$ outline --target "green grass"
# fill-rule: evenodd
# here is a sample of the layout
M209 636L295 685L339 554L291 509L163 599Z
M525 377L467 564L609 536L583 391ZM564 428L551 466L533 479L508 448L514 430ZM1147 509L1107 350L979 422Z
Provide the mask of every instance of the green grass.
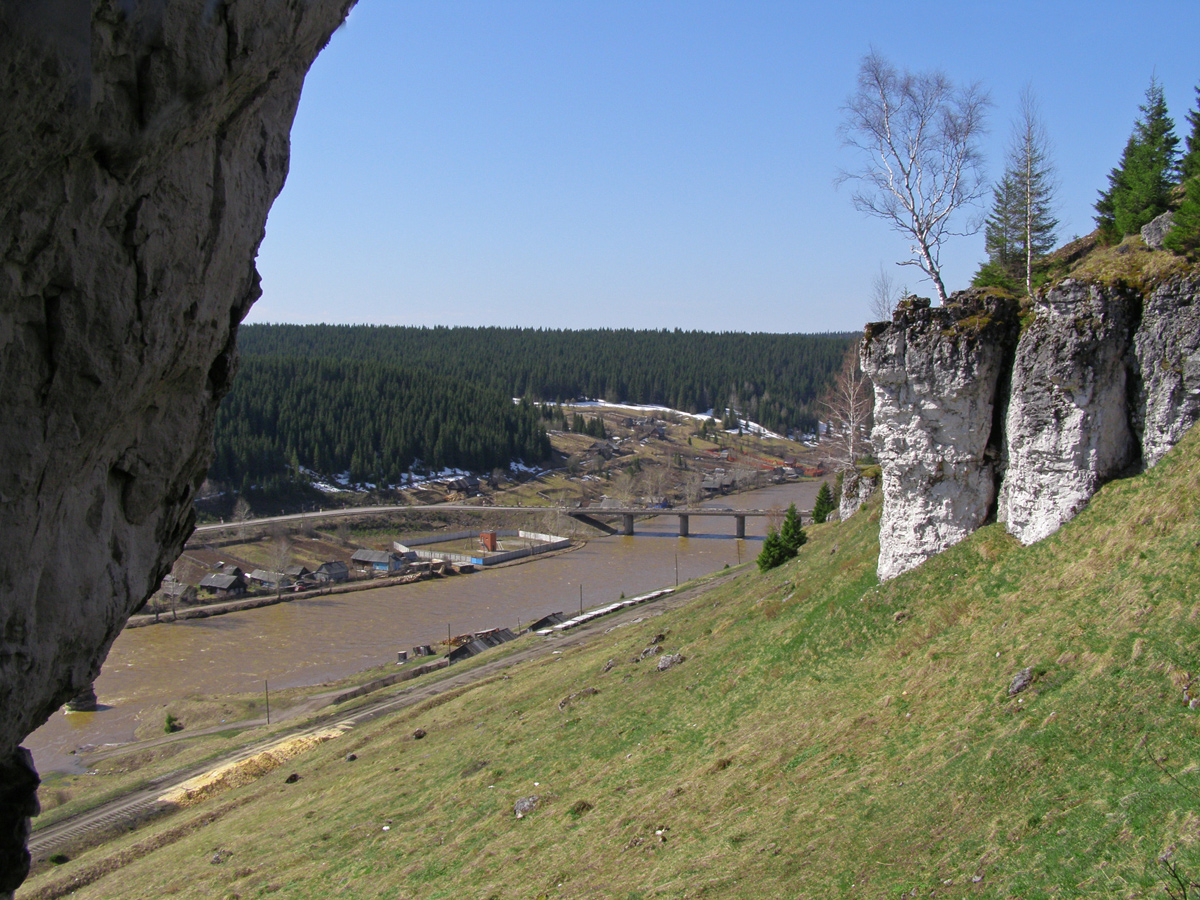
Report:
M1094 249L1068 271L1069 277L1101 284L1126 286L1144 292L1171 277L1186 275L1194 271L1194 266L1184 257L1178 256L1168 251L1155 251L1146 246L1138 235L1133 235L1125 238L1121 243L1110 247L1101 246Z
M38 875L26 897L94 867L113 868L73 897L646 897L1162 897L1164 852L1189 877L1200 879L1200 713L1187 709L1183 692L1200 670L1200 609L1195 605L1200 561L1200 432L1195 432L1149 474L1108 484L1079 517L1049 539L1027 549L993 525L899 579L880 586L875 579L879 506L870 505L846 523L814 526L797 559L765 574L750 572L707 592L680 611L614 630L607 636L513 668L485 685L350 732L259 780ZM633 659L659 632L687 661L665 672ZM1030 665L1038 674L1032 687L1015 698L1006 694L1012 675ZM542 798L536 811L517 821L512 804L530 794ZM559 709L559 701L589 686L599 691ZM219 865L210 861L221 847L234 854ZM117 854L155 840L159 849Z

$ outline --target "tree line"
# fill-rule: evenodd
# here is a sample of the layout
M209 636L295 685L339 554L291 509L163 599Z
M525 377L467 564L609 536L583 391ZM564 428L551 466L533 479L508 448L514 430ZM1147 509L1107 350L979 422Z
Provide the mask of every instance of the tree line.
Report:
M1142 227L1168 210L1175 209L1174 228L1165 237L1164 246L1178 253L1194 252L1200 244L1200 86L1196 87L1197 105L1187 116L1191 128L1182 157L1178 148L1179 141L1166 105L1161 84L1152 79L1144 104L1118 164L1109 175L1109 185L1096 204L1096 220L1102 239L1113 244L1127 235L1138 233Z
M519 461L532 465L548 460L551 448L545 429L557 427L604 438L603 420L574 415L568 423L559 403L583 397L668 406L695 413L715 407L718 418L732 419L726 408L775 430L814 429L822 397L853 339L852 335L791 335L615 330L572 331L510 328L420 327L257 324L239 329L240 370L218 413L211 479L245 492L253 488L275 491L309 480L309 471L325 477L345 476L354 484L398 485L412 473L453 467L481 473Z
M948 237L984 230L986 259L974 278L974 285L1005 288L1015 294L1031 294L1049 271L1043 262L1055 245L1058 222L1054 214L1057 183L1049 138L1030 87L1023 92L1001 178L990 186L992 205L985 221L960 223L966 211L989 194L979 142L986 131L987 93L977 84L956 86L939 71L912 72L896 68L875 51L862 59L856 91L848 98L840 131L844 145L858 152L862 167L842 174L839 180L855 183L852 199L856 209L883 220L912 243L912 256L899 264L915 266L931 281L941 303L948 298L941 276L940 252ZM1095 207L1098 235L1104 243L1115 244L1167 211L1174 211L1173 225L1163 245L1178 254L1192 254L1200 247L1200 86L1197 107L1187 115L1191 129L1182 155L1159 83L1153 78L1132 134ZM899 295L891 278L883 270L875 281L871 306L876 317L889 319Z
M547 460L551 450L539 409L527 402L515 403L508 394L457 377L384 360L307 357L295 354L275 357L250 353L243 356L238 374L217 415L214 458L209 477L245 492L254 487L271 492L308 479L304 469L326 477L345 474L355 484L398 485L415 470L435 471L450 467L482 472L520 460L532 465Z
M513 398L524 398L537 403L558 403L582 398L665 406L693 413L714 409L719 419L728 408L773 430L814 429L819 413L818 404L857 334L779 334L617 329L563 330L559 329L256 324L241 326L238 342L244 359L269 358L333 359L383 363L452 378Z
M1198 107L1187 115L1191 128L1184 153L1180 155L1173 121L1168 112L1161 84L1153 78L1118 165L1110 172L1108 188L1102 191L1094 207L1099 240L1114 245L1166 212L1174 210L1174 224L1164 239L1164 247L1182 255L1195 250L1200 242L1200 86L1197 90ZM985 226L985 249L989 257L976 276L974 284L1007 287L1015 293L1031 294L1040 279L1046 278L1046 267L1037 265L1055 248L1057 221L1053 213L1057 183L1047 133L1030 90L1025 90L1006 161L1005 173L994 188L992 209Z

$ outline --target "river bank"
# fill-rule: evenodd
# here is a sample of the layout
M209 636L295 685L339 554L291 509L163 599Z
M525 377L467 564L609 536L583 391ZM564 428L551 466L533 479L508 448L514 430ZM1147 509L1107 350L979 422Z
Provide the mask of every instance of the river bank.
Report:
M690 580L754 558L768 523L761 519L748 520L748 541L733 540L734 521L718 518L699 520L688 538L680 538L674 520L661 518L639 522L637 536L596 536L577 548L546 555L534 565L517 565L417 583L296 599L276 605L172 623L170 628L127 628L117 639L94 685L101 708L94 713L56 713L26 741L40 772L81 771L80 749L125 743L162 732L164 716L185 702L221 711L217 696L262 697L265 682L274 693L339 681L365 670L395 665L397 650L442 641L448 636L504 626L515 630L552 612L570 613ZM802 482L721 498L716 504L740 508L810 507L819 484ZM227 717L232 722L245 716L232 706Z
M416 583L411 576L401 575L332 585L301 591L286 591L209 604L186 606L167 612L139 614L130 617L126 624L126 629L198 619L257 609L300 600L393 587ZM535 555L498 563L489 568L496 569L524 564L579 550L587 541L577 540L570 546ZM449 577L475 573L455 573L451 575L432 575L436 578Z

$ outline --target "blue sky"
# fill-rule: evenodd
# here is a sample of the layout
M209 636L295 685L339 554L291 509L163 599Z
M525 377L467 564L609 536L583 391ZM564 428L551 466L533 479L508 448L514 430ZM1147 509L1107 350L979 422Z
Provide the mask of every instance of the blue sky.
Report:
M258 261L264 292L247 321L646 328L792 332L856 330L866 321L873 277L884 263L897 283L931 296L917 269L895 267L910 245L884 224L853 211L848 186L834 187L839 168L854 168L855 158L840 143L836 131L862 57L872 46L901 68L943 70L956 82L980 81L994 100L986 146L989 176L998 178L1021 88L1030 82L1039 100L1058 169L1061 241L1092 231L1092 204L1125 145L1152 75L1160 80L1181 141L1200 77L1200 4L1193 0L1150 2L846 2L839 4L744 2L362 0L309 72L293 132L290 178L272 211ZM951 243L942 256L948 290L966 287L984 252L981 234Z

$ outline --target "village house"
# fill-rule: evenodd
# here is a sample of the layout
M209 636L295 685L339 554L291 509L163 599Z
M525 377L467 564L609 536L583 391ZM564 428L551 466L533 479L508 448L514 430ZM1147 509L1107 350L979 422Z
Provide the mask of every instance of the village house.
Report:
M479 493L480 483L479 478L473 475L469 475L448 481L446 484L448 490L462 493L468 496L474 496Z
M349 580L349 570L346 564L339 559L321 564L311 576L312 580L321 583L339 583Z
M246 583L239 569L239 574L229 574L218 572L208 574L199 582L199 588L208 592L213 596L220 598L236 597L245 593Z
M355 552L352 557L352 561L361 567L372 569L377 572L395 572L403 569L406 561L398 554L386 551L362 549Z
M169 573L161 584L159 591L159 597L162 605L174 606L195 603L197 598L197 587L181 582Z
M269 589L276 589L289 586L293 580L284 573L274 572L262 569L255 569L246 577L250 581L259 584Z

